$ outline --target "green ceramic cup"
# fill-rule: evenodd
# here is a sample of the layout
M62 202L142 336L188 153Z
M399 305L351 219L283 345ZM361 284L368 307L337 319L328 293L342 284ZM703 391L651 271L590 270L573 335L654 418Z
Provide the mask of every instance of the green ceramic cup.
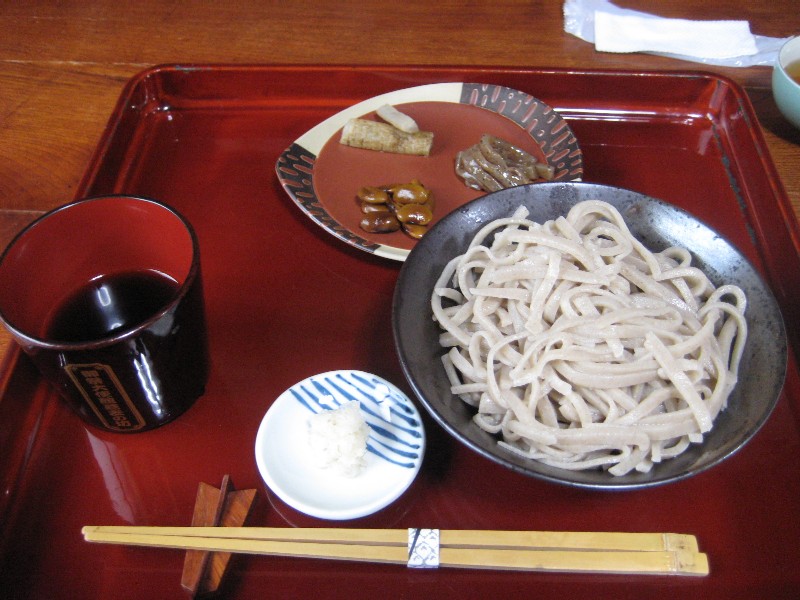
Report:
M777 105L782 114L796 127L800 129L800 84L787 73L787 67L794 63L800 63L800 36L792 38L785 43L780 52L773 70L772 81L773 94ZM795 78L800 72L800 67L795 72Z

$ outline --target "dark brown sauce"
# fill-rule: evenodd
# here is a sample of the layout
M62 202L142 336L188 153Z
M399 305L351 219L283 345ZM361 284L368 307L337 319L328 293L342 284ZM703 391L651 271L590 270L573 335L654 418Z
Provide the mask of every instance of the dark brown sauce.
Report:
M44 374L50 373L58 388L73 408L90 423L117 431L141 431L162 425L184 412L204 391L209 369L201 280L199 272L180 302L176 302L179 286L175 280L158 272L141 270L102 277L78 289L57 308L45 331L49 341L58 344L74 344L74 347L40 348L31 355ZM103 342L95 349L92 344L127 331L136 331L133 335Z
M60 342L83 342L101 339L118 332L137 326L165 307L177 295L178 283L173 279L155 271L133 271L101 277L80 288L56 310L47 329L47 339Z

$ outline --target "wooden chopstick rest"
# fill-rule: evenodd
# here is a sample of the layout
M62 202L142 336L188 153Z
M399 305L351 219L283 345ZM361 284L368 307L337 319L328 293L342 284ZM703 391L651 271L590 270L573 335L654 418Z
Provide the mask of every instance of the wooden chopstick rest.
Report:
M191 529L208 526L219 528L234 527L238 528L242 526L250 512L256 495L256 489L234 490L229 475L225 475L219 489L203 482L199 484L196 499ZM193 597L201 597L210 596L218 592L232 557L232 553L200 549L196 550L190 549L186 553L181 580L182 587Z
M218 491L214 489L212 494L207 493L209 486L201 482L199 488L192 520L192 526L199 526L204 525L219 526L230 486L230 477L226 474ZM181 583L183 588L187 590L193 598L200 595L201 585L207 577L209 559L212 555L211 551L193 550L187 550L185 558Z

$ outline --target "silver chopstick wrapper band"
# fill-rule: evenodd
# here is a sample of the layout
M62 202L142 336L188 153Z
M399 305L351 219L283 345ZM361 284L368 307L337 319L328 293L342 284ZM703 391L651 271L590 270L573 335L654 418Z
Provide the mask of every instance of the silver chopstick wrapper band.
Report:
M437 568L439 565L440 529L430 529L408 528L408 561L407 566L413 568Z

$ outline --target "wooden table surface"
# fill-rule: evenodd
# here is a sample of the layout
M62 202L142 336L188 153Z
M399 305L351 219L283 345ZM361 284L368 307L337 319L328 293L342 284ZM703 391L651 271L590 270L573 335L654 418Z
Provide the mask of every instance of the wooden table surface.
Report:
M731 78L744 87L754 106L773 159L796 214L800 217L800 132L789 125L777 111L770 88L770 67L719 68L644 54L617 55L596 52L593 46L563 31L563 3L557 0L496 0L492 2L409 0L307 0L294 2L227 0L156 1L82 0L45 1L0 2L0 247L5 247L13 234L42 212L73 199L74 192L124 84L132 75L159 63L462 65L598 68L636 70L708 70ZM697 19L747 19L754 34L780 38L800 34L800 13L795 0L619 0L616 5L671 17ZM0 327L0 357L11 345L9 334Z

